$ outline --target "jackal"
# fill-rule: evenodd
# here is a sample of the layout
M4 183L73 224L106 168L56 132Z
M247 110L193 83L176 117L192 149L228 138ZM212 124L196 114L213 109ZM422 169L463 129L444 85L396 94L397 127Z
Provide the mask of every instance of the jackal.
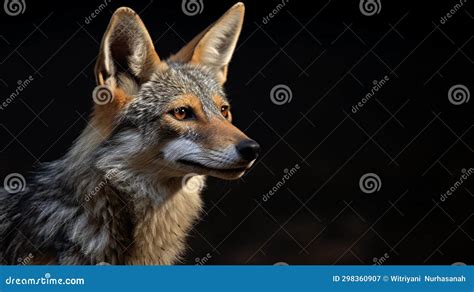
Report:
M238 2L220 18L168 59L162 60L155 51L153 42L139 16L129 8L119 8L113 15L102 41L95 70L97 86L94 91L96 102L88 125L69 151L62 159L43 165L23 191L13 194L0 189L0 259L3 264L14 264L23 257L33 255L32 264L97 264L103 262L114 264L172 264L178 262L183 253L185 237L199 215L202 205L200 194L206 175L226 179L238 179L251 167L258 155L259 145L233 126L230 106L223 89L228 67L242 27L245 6Z

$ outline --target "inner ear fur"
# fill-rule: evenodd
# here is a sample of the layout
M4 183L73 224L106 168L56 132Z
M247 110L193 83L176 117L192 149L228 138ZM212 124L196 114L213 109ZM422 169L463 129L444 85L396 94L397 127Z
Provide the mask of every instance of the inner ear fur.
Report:
M123 7L116 10L111 19L107 29L103 37L95 69L96 81L98 85L109 85L113 87L120 87L120 85L126 83L125 79L129 78L139 84L148 80L152 74L160 64L160 59L154 48L153 42L148 32L140 18L131 8Z
M242 28L245 10L244 4L239 2L232 7L222 16L218 20L203 31L194 38L177 53L170 58L171 61L176 61L186 63L190 63L203 65L211 69L221 83L225 83L227 76L227 69L234 51Z

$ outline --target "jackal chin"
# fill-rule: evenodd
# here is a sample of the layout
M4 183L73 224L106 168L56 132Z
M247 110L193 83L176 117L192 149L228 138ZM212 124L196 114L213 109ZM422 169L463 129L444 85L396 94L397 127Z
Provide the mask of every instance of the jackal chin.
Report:
M238 179L244 175L246 171L250 169L254 161L249 162L251 163L239 164L235 164L225 165L215 166L211 163L205 163L184 159L180 159L176 162L183 166L183 170L185 169L189 172L197 173L203 175L207 175L219 178L221 179L232 180Z

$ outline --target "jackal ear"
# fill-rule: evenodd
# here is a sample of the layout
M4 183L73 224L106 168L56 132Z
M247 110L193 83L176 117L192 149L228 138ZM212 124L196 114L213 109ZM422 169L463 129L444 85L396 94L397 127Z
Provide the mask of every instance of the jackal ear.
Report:
M121 83L127 82L124 78L140 83L147 81L160 62L160 60L154 48L153 42L148 32L140 18L132 9L125 7L121 7L114 12L107 29L103 37L96 65L95 71L97 84L101 85L105 84L113 86L121 87Z
M245 9L244 4L239 2L232 7L222 16L215 22L198 35L186 45L180 51L170 58L172 61L187 62L204 65L214 70L220 82L224 83L226 79L228 65L230 61L236 45L242 27Z

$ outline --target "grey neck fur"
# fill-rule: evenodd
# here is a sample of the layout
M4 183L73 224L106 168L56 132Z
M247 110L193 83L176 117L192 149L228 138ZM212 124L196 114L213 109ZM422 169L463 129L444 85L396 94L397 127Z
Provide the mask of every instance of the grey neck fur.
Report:
M95 161L94 151L102 142L99 132L89 125L65 157L60 160L47 164L42 172L36 176L34 184L22 193L12 195L0 190L0 211L6 215L0 218L0 259L5 263L12 264L29 254L34 254L39 263L73 264L96 264L104 261L113 264L171 264L178 260L184 248L184 238L199 213L201 202L198 189L194 194L183 193L180 178L173 178L147 175L143 173L137 176L117 163L108 166L109 171L99 170L96 166L109 161ZM181 216L181 226L172 218ZM121 161L109 156L110 161ZM134 151L128 145L126 151ZM15 228L21 232L15 232Z

